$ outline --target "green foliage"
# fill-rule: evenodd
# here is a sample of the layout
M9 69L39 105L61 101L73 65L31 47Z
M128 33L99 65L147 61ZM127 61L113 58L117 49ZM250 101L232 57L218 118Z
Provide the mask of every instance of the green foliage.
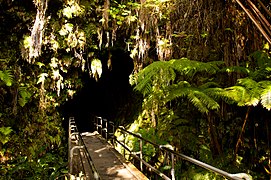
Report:
M166 93L166 96L163 100L164 104L177 98L187 98L199 111L203 113L207 113L211 110L219 110L219 105L214 99L204 92L208 86L215 85L215 83L211 82L203 82L200 86L202 87L195 87L196 83L195 80L203 74L207 77L218 72L219 70L219 65L223 64L223 62L209 62L207 63L195 61L190 60L186 58L184 58L177 60L163 61L155 62L145 68L140 72L138 74L136 78L136 83L135 90L142 92L145 96L153 94L160 90ZM190 81L192 84L191 86Z
M198 169L194 168L196 167L191 167L190 169L185 172L181 175L180 176L179 178L181 179L185 179L185 178L189 177L189 179L194 180L220 180L225 179L220 176L216 174L211 172Z
M45 179L52 180L67 176L66 164L64 160L59 155L52 153L48 153L36 160L29 160L26 156L18 158L17 160L18 162L16 166L9 165L5 165L0 168L0 172L4 172L6 180L7 179Z
M214 74L219 70L218 66L224 63L222 62L210 62L206 63L197 61L190 60L186 58L182 58L178 60L162 61L155 62L151 64L145 68L136 75L138 77L135 77L136 81L136 85L135 89L141 92L146 95L147 94L151 92L151 88L150 87L154 85L153 82L162 83L167 85L174 81L175 81L177 74L189 80L192 80L194 76L198 73L207 73L208 75L213 74Z
M271 109L271 85L268 85L268 86L264 88L261 92L260 97L262 106L269 110Z
M252 53L249 57L250 61L254 61L255 65L251 67L255 67L251 73L249 73L249 77L256 81L267 80L271 77L271 68L270 70L271 64L271 59L268 53L265 50L261 51L256 51Z
M13 130L12 131L11 127L0 127L0 141L2 144L3 145L7 143L9 140L10 142L10 134Z
M140 92L144 95L143 108L144 113L142 115L143 119L141 127L151 126L156 129L157 138L168 141L183 152L196 153L198 158L217 167L226 167L230 164L233 157L232 152L225 152L226 160L218 159L214 163L214 151L211 143L209 142L212 138L209 129L212 124L206 124L205 115L217 118L226 118L225 122L214 121L216 130L219 135L234 138L242 121L240 117L229 121L236 123L232 126L225 124L231 117L220 116L221 110L220 105L226 103L229 105L246 106L256 106L260 104L268 110L270 110L271 94L268 68L270 68L266 60L261 65L266 70L262 73L249 67L223 67L221 62L212 62L206 63L193 61L183 58L179 60L175 60L154 62L145 68L132 78L132 82L135 86L135 90ZM185 166L185 170L179 178L192 177L195 179L214 179L218 178L213 173L203 172L199 172L197 168L191 168ZM233 73L238 73L247 77L239 79L234 86L227 87L223 87L225 80L219 78L227 78L227 74ZM230 138L223 138L222 144L228 147L229 142L231 147L234 148L234 141L229 141ZM158 154L158 152L149 150L149 152ZM238 166L244 167L243 161ZM197 109L200 114L194 112ZM231 171L235 173L234 167ZM152 123L154 119L157 123Z
M67 5L65 5L65 8L63 10L63 16L69 19L73 18L74 17L82 15L84 12L84 7L79 5L76 1L72 0L68 1Z
M270 93L271 81L263 81L257 82L250 78L245 78L243 79L239 79L237 84L234 86L223 89L217 89L216 93L223 97L228 102L235 103L239 106L256 106L260 103L262 106L268 110L270 110L270 104L271 100Z
M5 70L1 71L0 69L0 78L6 85L7 86L11 86L13 82L13 75L11 71L12 70Z
M29 100L31 96L31 94L27 88L28 87L21 87L23 86L19 87L19 92L20 98L19 96L18 102L21 107L24 107L25 105Z
M246 33L252 28L237 29L231 22L235 21L238 27L246 24L245 19L239 11L235 11L233 3L226 1L198 1L192 4L190 0L180 1L149 1L135 2L125 1L119 2L113 1L106 7L104 1L89 1L85 0L77 1L73 0L65 1L50 1L48 9L44 17L45 26L38 28L38 32L45 35L40 44L43 51L34 65L25 61L31 45L30 30L37 12L32 8L40 1L36 0L31 6L31 1L2 1L0 19L3 24L0 28L1 39L0 66L0 119L1 135L5 136L2 143L7 154L2 155L7 159L3 171L11 170L5 173L12 179L18 178L41 179L57 179L53 172L58 173L65 161L59 157L63 154L52 155L51 151L55 151L64 146L63 142L64 132L60 115L56 107L62 104L82 87L81 74L88 70L96 80L101 77L102 67L99 58L99 48L125 44L135 58L134 64L135 72L158 57L159 61L186 56L185 58L154 62L134 76L135 89L144 95L142 111L140 115L141 124L137 126L135 132L141 132L146 138L162 144L173 143L176 148L210 162L217 161L212 159L213 152L208 131L210 127L206 120L207 115L214 116L214 125L217 132L216 136L222 145L223 152L230 152L234 147L234 143L244 115L235 105L242 106L255 106L260 104L269 111L271 107L271 86L269 81L271 76L271 63L269 53L269 47L265 46L264 50L252 53L247 60L245 52L252 52L250 41L246 47L241 44L247 41ZM266 151L266 139L257 141L257 134L254 125L245 131L254 135L251 139L243 143L254 157L243 157L252 160L246 163L247 167L256 165L255 154ZM208 174L195 170L191 167L183 177L216 178ZM146 145L144 151L148 156L148 161L158 154L151 145ZM203 62L209 60L223 59L229 64L241 64L245 67L236 66L219 68L224 62ZM236 81L226 74L220 75L221 71L241 77L235 85L230 87L224 85ZM131 148L138 148L134 140L127 137L127 141L133 141ZM228 14L238 14L237 18L228 16L227 11L232 11ZM244 55L239 56L239 47ZM254 42L263 42L260 38ZM257 129L266 130L266 126ZM8 132L12 129L16 133ZM165 166L165 171L170 166Z
M209 90L207 89L202 87L204 87L208 86L204 84L200 87L202 88L198 88L191 87L191 85L186 81L181 81L177 84L174 84L165 89L168 93L168 97L167 95L165 102L171 101L177 98L182 97L180 98L186 97L200 112L204 113L208 113L210 109L211 110L218 110L219 108L219 104L211 97L207 94L204 92Z

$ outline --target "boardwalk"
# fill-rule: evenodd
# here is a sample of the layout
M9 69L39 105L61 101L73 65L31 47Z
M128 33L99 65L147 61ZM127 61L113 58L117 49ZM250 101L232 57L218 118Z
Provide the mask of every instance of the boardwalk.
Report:
M75 124L74 118L69 118L69 172L71 179L94 180L145 180L149 179L133 165L129 161L125 160L123 156L116 151L113 146L108 143L98 132L90 133L91 132L79 133ZM244 179L251 180L252 178L248 175L244 173L231 174L200 161L180 153L176 152L164 145L159 145L141 137L140 134L136 134L126 130L122 126L118 126L118 131L134 136L140 140L140 152L133 152L124 144L116 139L117 142L124 147L129 150L131 156L144 164L150 170L166 180L175 180L175 171L174 166L177 156L182 159L225 177L229 179L238 180ZM147 142L162 151L166 152L167 156L164 157L171 160L168 165L171 165L171 170L166 175L145 161L142 156L143 154L142 148ZM98 130L103 134L103 130L107 135L111 135L115 132L116 128L112 122L97 117L98 122L94 123ZM108 124L112 126L111 131ZM139 153L139 156L138 156L133 153ZM104 120L105 124L101 124ZM140 164L141 168L142 164Z
M84 141L90 155L97 170L100 175L101 179L108 180L142 180L147 179L144 175L129 162L124 159L119 153L98 134L96 133L92 133L86 132L88 133L82 133L82 137Z

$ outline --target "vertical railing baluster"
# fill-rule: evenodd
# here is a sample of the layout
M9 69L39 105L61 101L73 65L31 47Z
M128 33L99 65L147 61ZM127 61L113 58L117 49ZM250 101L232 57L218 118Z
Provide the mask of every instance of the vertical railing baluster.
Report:
M140 159L143 159L143 143L142 139L139 139L140 145L139 144L140 148L140 153L139 156L140 154ZM144 162L140 161L140 170L143 171L143 163ZM143 137L141 135L140 133L140 137Z
M99 123L98 125L99 121L99 117L95 117L96 125L96 129L98 133L98 129L99 125L98 127Z
M124 146L126 146L126 133L124 131L123 136L124 136L124 140L123 143L124 141ZM126 154L125 147L123 153L124 151L123 155L124 153L124 157L126 160Z
M115 127L113 122L111 121L109 121L109 126L110 124L112 128L112 132L109 134L111 136L108 138L112 139L112 143L114 146L115 140L114 135L115 131Z
M103 124L103 120L104 119L100 118L100 133L102 136L102 130Z
M175 154L171 153L171 162L172 166L171 171L171 176L172 180L175 180L175 171L174 166L175 168L174 159L174 155Z
M104 119L105 123L105 139L108 140L108 123L107 119Z

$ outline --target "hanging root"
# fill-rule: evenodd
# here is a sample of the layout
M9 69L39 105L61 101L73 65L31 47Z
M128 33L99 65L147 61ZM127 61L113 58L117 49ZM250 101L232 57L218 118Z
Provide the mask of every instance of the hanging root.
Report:
M48 4L48 0L34 0L34 2L37 8L37 12L35 22L32 30L31 31L31 42L29 52L29 62L32 63L34 62L35 58L36 58L41 55L41 50L43 35L44 31L45 19L45 15L47 8Z

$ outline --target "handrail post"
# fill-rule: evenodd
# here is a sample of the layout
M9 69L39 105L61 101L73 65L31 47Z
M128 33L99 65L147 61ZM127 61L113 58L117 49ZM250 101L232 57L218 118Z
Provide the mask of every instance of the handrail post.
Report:
M141 140L142 136L140 133L134 133L137 134L140 138L138 138L139 144L139 152L137 152L137 155L139 153L139 158L142 159L143 159L143 143L142 138ZM140 159L140 170L143 171L143 163Z
M175 167L174 162L174 155L175 154L171 153L171 159L172 163L171 174L172 180L175 180L175 172L174 165Z
M122 132L123 132L124 141L123 139L124 146L126 146L125 139L126 141L126 135L125 130L124 132L121 128L120 130ZM126 152L124 147L123 152L124 157L126 160L126 156L125 154ZM120 127L124 129L124 127L122 126L118 126Z
M101 132L99 132L99 126L102 132L102 117L96 117L97 122L96 125L97 132L101 134Z
M124 141L122 142L124 142L124 146L126 146L126 133L125 132L123 133L124 137ZM123 153L124 151L124 157L126 160L126 154L125 147Z
M110 121L109 120L108 129L111 124L112 128L112 132L109 132L109 128L108 131L109 139L112 140L112 144L114 145L115 141L114 137L115 129L114 122Z
M174 159L174 154L171 152L170 151L171 155L171 179L174 180L175 180L175 171L174 166L175 168ZM173 151L174 150L173 146L169 145L160 145L159 147L160 149L165 148L167 148Z
M139 138L139 142L140 154L139 152L140 159L143 159L143 142L141 138ZM140 161L140 170L143 171L143 163L144 162ZM136 133L141 137L143 136L139 133Z
M102 130L103 124L103 120L104 119L100 118L100 133L102 136Z
M107 119L104 119L105 123L105 129L104 127L105 133L105 139L108 140L108 133L107 135L108 131L108 123Z
M83 146L74 146L71 150L71 159L69 164L70 174L72 174L72 170L73 160L72 162L73 158L73 151L76 149L82 149L85 147Z
M96 122L96 128L98 133L99 123L99 117L97 117L96 120L97 124Z
M72 117L70 117L69 120L69 125L68 136L69 134L68 141L68 160L69 168L68 166L69 173L71 171L70 166L70 155L71 141L70 137L71 131L71 125Z

